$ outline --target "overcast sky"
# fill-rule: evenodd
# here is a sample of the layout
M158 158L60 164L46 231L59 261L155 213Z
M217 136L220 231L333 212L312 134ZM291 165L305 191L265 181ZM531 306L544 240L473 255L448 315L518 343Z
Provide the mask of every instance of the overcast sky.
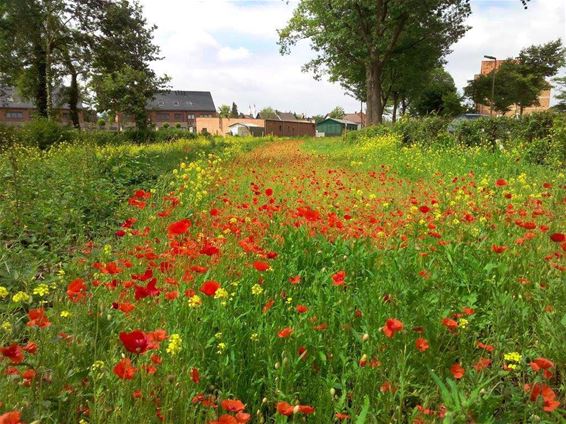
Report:
M282 111L292 111L309 115L326 113L339 104L348 112L359 111L359 103L346 95L340 87L324 81L316 82L310 74L301 72L301 66L314 56L307 42L296 47L290 56L281 56L278 49L276 29L283 27L292 13L297 1L265 0L142 0L149 23L157 24L156 41L161 47L164 60L154 65L156 70L172 77L171 89L211 91L216 105L236 103L240 111L247 113L249 107L255 105L258 110L268 105ZM528 10L523 9L519 0L471 0L473 12L467 24L473 28L452 48L453 52L448 58L447 68L460 89L479 71L482 55L487 54L503 58L517 55L521 48L559 38L566 40L566 0L532 0Z

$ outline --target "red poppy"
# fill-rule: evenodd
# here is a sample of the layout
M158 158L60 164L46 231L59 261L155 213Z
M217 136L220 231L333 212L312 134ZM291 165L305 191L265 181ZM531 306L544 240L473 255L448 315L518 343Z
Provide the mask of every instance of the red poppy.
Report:
M245 409L245 405L239 400L234 400L226 399L221 402L221 405L223 409L229 412L239 412L244 410Z
M256 270L261 272L266 271L270 269L270 265L268 263L261 261L255 261L253 264L253 265Z
M498 254L500 254L506 251L507 249L507 247L503 245L494 245L496 244L492 245L492 251Z
M198 369L196 368L192 368L191 371L191 378L194 383L197 384L200 382L200 374Z
M10 360L12 364L17 365L23 362L25 358L24 354L24 350L17 344L13 344L4 348L0 348L0 352L2 355Z
M206 244L200 251L200 253L208 256L212 256L217 254L219 253L219 249L216 247L210 244Z
M134 377L136 372L136 368L132 366L131 360L128 358L122 358L116 365L113 369L114 374L121 379L130 380Z
M451 366L450 370L455 379L460 379L464 376L465 372L465 370L460 364L456 362Z
M426 339L422 338L418 338L415 342L415 345L417 349L421 352L423 352L429 349L429 345Z
M430 210L430 208L428 206L424 205L419 207L420 212L424 213L425 214L429 212Z
M543 370L543 373L544 377L549 379L552 378L553 374L549 371L549 369L554 367L555 366L553 362L548 359L541 357L534 359L530 364L531 368L536 372L536 371Z
M315 408L309 405L298 405L298 409L297 407L298 413L300 413L305 415L309 415L314 413L315 412Z
M476 371L479 372L485 368L489 367L491 365L492 361L491 359L487 358L480 358L473 366Z
M455 331L458 327L458 323L454 320L450 318L444 318L441 323L451 331Z
M36 326L40 328L44 328L50 326L51 324L48 319L43 308L37 308L35 309L31 309L28 313L29 320L26 326L32 327Z
M200 289L199 289L201 293L205 294L207 296L214 296L216 292L221 286L218 282L214 281L206 281L201 285Z
M269 299L263 307L262 309L262 313L264 314L268 312L271 309L275 302L273 299Z
M335 418L340 421L342 421L350 419L350 416L348 414L342 413L338 413L338 411L335 415Z
M129 333L123 332L119 333L119 337L127 351L138 354L144 353L148 348L149 341L147 335L143 331L139 330L135 330Z
M209 424L239 424L236 418L231 415L227 414L224 414L217 419L219 420L211 421L210 420Z
M337 286L341 286L345 284L345 279L346 275L345 271L339 271L332 275L333 285Z
M491 352L494 350L494 346L486 344L483 343L478 341L476 344L477 347L485 350L489 352Z
M299 284L301 280L301 276L299 275L297 275L297 276L289 278L289 282L293 285L295 285Z
M382 330L383 330L384 333L386 337L391 338L395 335L395 333L400 331L403 330L404 326L402 322L394 318L389 318L386 322Z
M502 186L506 186L508 184L506 180L501 178L496 181L496 186L500 187Z
M287 416L291 416L293 413L294 407L290 404L286 402L278 402L276 406L277 412L282 415Z
M297 305L296 310L299 314L306 313L308 311L308 307L304 305Z
M294 330L290 327L287 327L278 332L278 337L281 338L286 338L290 337L293 333Z
M560 243L566 241L566 234L560 233L553 233L550 237L553 242Z
M238 424L246 424L251 420L251 416L250 414L243 411L239 411L235 416L236 420L237 420Z
M168 226L168 232L169 236L174 236L183 234L188 231L188 230L191 226L191 221L187 219L183 219L181 220L173 223Z
M273 195L273 190L270 188L266 189L265 192L266 196L270 197L271 196Z
M551 412L560 406L560 402L556 400L556 395L554 391L547 385L542 383L535 383L532 388L532 390L528 384L525 388L528 390L531 389L530 400L534 402L538 399L540 395L543 399L543 410L547 412Z
M67 290L67 295L70 300L75 303L79 301L85 297L87 289L83 279L78 278L69 283Z
M16 411L13 411L0 415L0 424L24 424L21 420L21 416L20 412Z
M547 369L552 368L554 367L554 363L546 358L540 357L535 359L530 363L531 368L535 371L537 371L541 369Z

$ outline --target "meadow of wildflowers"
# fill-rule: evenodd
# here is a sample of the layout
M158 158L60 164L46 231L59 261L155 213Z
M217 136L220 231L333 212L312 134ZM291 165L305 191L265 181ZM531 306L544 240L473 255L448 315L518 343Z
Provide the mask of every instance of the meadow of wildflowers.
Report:
M237 423L334 422L371 423L560 423L566 419L564 407L566 350L566 175L558 169L524 164L516 152L457 147L401 147L395 135L385 135L350 144L334 139L297 141L267 141L255 148L244 140L220 151L203 154L157 180L153 186L132 190L110 243L88 243L50 280L39 279L24 289L0 284L0 423Z

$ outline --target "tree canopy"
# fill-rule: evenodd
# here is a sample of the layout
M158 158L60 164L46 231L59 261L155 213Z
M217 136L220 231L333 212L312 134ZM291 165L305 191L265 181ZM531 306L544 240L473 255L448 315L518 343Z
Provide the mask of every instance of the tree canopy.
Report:
M338 106L334 108L328 115L330 118L341 119L345 116L345 112L343 108L340 106Z
M0 0L0 83L17 87L21 94L34 102L38 115L53 118L54 93L57 89L59 101L69 103L74 126L79 124L77 106L87 89L93 92L98 109L113 113L122 112L133 114L139 126L146 126L148 121L144 106L157 90L164 88L167 79L156 75L149 64L159 58L159 48L153 42L154 27L148 25L144 17L142 8L136 0ZM62 81L70 80L70 86L61 91Z
M279 44L284 55L300 40L308 38L317 56L304 66L304 70L314 72L317 79L326 73L330 80L339 82L357 97L364 97L367 103L368 123L381 123L385 104L384 96L387 74L401 68L398 62L404 57L408 59L422 48L427 50L436 62L449 51L449 46L460 38L468 28L463 23L470 13L469 1L463 0L301 0L286 27L279 31Z

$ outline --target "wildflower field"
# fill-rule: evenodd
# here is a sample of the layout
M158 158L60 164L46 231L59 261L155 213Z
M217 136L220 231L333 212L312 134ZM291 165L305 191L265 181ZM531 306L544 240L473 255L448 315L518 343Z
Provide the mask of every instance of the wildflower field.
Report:
M235 141L225 148L207 150L158 178L131 189L107 241L86 242L58 271L18 284L0 284L0 423L303 423L556 423L565 422L566 364L566 176L560 169L525 164L517 152L457 147L402 147L396 135L384 135L350 143L337 139L249 142Z

